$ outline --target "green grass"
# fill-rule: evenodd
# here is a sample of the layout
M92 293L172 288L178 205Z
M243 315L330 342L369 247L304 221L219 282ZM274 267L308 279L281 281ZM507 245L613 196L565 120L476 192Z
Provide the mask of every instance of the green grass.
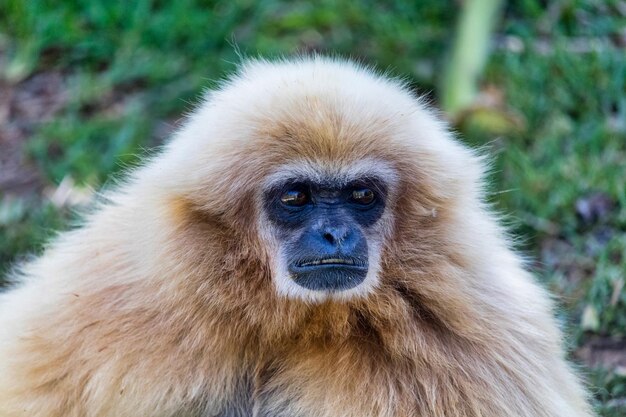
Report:
M60 110L52 118L22 120L28 125L23 147L40 174L44 186L53 187L69 174L79 185L98 188L159 144L203 90L234 69L240 55L270 56L315 50L350 56L409 77L419 91L437 100L457 14L456 2L430 1L349 2L321 0L313 7L308 1L154 1L120 2L94 1L61 2L6 0L0 4L0 78L13 90L25 89L36 74L53 72L62 75L64 96ZM520 248L533 260L538 277L558 295L573 350L595 338L626 340L626 290L618 291L626 278L626 27L625 2L618 0L589 0L553 1L523 0L507 7L496 29L495 44L481 83L482 92L494 102L466 113L455 127L469 143L486 146L494 160L492 200L520 238ZM66 228L73 216L71 209L56 207L42 192L0 196L0 273L27 252L38 252L53 230ZM613 368L589 372L602 416L625 416L626 410L617 403L626 396L626 370ZM580 208L586 203L595 205L590 212Z

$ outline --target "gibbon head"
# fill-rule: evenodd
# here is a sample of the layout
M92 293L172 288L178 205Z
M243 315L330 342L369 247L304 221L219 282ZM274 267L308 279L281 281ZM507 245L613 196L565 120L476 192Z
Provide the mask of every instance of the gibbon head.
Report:
M444 127L402 83L347 62L315 57L293 61L274 63L255 61L245 64L239 74L215 91L209 92L203 105L192 115L168 148L159 169L169 173L159 185L171 184L170 191L182 195L223 227L222 236L236 236L230 251L240 251L246 259L255 258L265 265L278 295L312 301L337 300L365 297L380 285L387 265L397 262L403 246L409 250L402 255L413 259L422 247L436 252L444 243L438 234L437 218L459 206L459 202L476 194L480 168L471 152L450 138Z

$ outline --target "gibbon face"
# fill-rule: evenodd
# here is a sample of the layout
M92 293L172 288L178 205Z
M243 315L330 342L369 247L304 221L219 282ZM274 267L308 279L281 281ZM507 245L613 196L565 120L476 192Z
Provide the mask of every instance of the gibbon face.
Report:
M262 198L263 221L276 250L274 254L274 279L280 292L289 296L303 296L316 299L328 296L344 298L353 294L365 292L376 283L379 267L381 246L389 221L388 216L384 216L390 193L395 184L395 171L383 163L372 160L363 160L334 172L313 163L303 161L298 164L280 167L264 184Z

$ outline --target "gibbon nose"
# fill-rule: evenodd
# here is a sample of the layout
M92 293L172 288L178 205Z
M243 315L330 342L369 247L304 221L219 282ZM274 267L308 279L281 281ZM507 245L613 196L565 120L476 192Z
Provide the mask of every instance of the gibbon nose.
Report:
M321 250L323 251L334 252L339 251L345 254L350 254L358 246L359 240L359 234L355 232L355 230L347 225L327 225L318 230L316 239Z
M347 236L349 235L349 231L347 227L343 226L339 226L335 227L324 227L322 231L322 236L324 240L330 244L334 245L338 245L345 241Z

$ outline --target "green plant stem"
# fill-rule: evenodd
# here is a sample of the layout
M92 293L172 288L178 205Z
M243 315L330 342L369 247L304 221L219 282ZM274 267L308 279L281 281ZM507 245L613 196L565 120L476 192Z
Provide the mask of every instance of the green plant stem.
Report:
M453 117L472 103L476 96L478 89L477 84L489 53L490 35L498 18L502 0L466 0L462 9L457 28L456 36L451 57L447 65L442 87L442 108Z

